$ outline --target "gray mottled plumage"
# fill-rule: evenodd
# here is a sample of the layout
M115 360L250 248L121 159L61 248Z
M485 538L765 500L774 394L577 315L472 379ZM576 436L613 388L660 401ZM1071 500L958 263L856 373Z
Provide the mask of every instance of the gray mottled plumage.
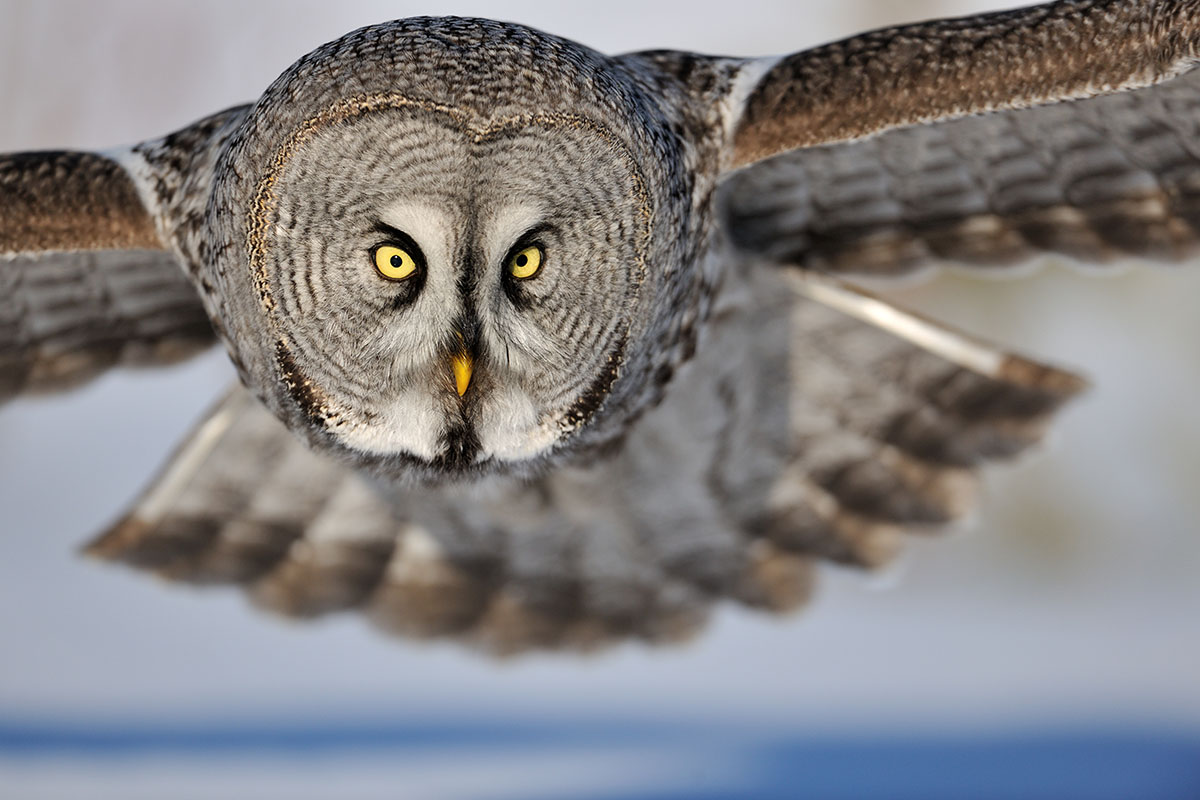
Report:
M1083 387L1080 380L911 315L838 280L836 274L900 275L942 261L991 266L1054 250L1092 261L1122 253L1179 259L1192 246L1200 171L1194 149L1198 2L1064 2L1009 13L890 29L781 59L731 59L663 51L611 57L517 25L462 19L407 19L358 30L303 57L251 105L228 110L168 137L106 154L23 154L0 158L0 397L77 382L114 363L162 363L218 336L243 380L208 416L125 518L91 545L90 552L191 582L243 584L260 605L297 617L358 608L385 630L417 637L451 636L498 653L537 647L591 648L630 637L669 642L694 632L720 597L776 611L795 607L808 595L814 558L875 567L895 552L902 532L943 526L969 509L978 466L1036 443L1054 410ZM383 280L370 255L386 241L417 249L421 261L404 280ZM525 245L541 248L542 270L526 281L506 276L506 260ZM470 364L466 388L455 366Z
M1200 135L1200 72L1195 71L1155 87L1012 113L994 114L899 130L869 140L794 151L737 174L725 186L724 199L731 234L740 248L773 260L846 275L894 276L945 263L988 268L1021 264L1042 253L1056 253L1093 265L1130 255L1175 260L1193 253L1200 238L1200 182L1195 169L1195 143Z

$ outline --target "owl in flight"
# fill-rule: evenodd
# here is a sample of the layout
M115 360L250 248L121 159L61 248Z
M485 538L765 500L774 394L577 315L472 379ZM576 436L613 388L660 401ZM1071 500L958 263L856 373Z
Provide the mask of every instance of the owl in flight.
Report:
M189 583L240 583L258 605L298 618L357 608L385 630L412 638L451 637L495 653L537 648L592 648L619 640L674 641L695 632L722 598L773 611L792 609L807 597L814 560L875 567L890 558L906 530L932 530L967 511L980 466L1027 449L1083 381L904 311L856 287L856 279L912 276L948 262L987 272L1053 252L1093 263L1127 255L1179 260L1193 249L1200 224L1200 70L1200 0L1065 0L1013 11L885 29L784 57L748 59L659 51L610 56L522 26L476 19L416 18L362 28L303 56L252 104L225 110L166 137L107 152L33 152L0 156L0 398L69 388L114 366L167 364L221 341L241 378L193 432L126 516L87 547L90 553Z

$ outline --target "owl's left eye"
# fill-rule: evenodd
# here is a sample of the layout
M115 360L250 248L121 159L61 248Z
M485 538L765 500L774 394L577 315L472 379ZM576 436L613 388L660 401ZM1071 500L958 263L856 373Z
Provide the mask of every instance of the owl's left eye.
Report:
M525 247L513 253L508 260L507 269L512 277L519 280L523 280L533 277L540 269L543 259L543 251L539 245L534 244Z
M381 276L387 279L396 281L405 280L414 274L418 268L417 262L413 255L405 248L392 244L380 244L374 248L372 256L375 267Z

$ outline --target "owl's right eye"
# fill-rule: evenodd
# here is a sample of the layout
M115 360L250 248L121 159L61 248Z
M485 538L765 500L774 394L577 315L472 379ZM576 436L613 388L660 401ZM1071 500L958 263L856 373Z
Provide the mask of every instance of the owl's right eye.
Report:
M374 247L372 256L375 267L381 276L389 280L401 281L410 277L417 271L418 265L416 260L408 250L394 244L386 243Z

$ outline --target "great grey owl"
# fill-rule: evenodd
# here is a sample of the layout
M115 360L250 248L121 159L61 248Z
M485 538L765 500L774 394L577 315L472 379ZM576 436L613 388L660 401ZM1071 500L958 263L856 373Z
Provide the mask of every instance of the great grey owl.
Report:
M0 157L0 397L70 387L113 365L166 363L222 341L242 379L193 433L127 516L89 546L89 552L189 582L243 584L258 604L296 617L359 608L388 631L416 637L454 637L491 651L598 646L627 638L669 642L696 632L715 599L784 611L806 598L814 558L873 567L894 553L902 530L939 527L968 509L977 467L1037 443L1052 412L1083 387L1082 380L904 312L844 281L910 275L943 261L987 269L1054 251L1089 262L1129 254L1177 260L1191 252L1200 222L1200 70L1200 0L1067 0L1015 11L887 29L782 58L740 59L661 51L612 56L518 25L471 19L415 18L360 29L301 58L252 105L229 109L164 138L105 153L44 152Z

